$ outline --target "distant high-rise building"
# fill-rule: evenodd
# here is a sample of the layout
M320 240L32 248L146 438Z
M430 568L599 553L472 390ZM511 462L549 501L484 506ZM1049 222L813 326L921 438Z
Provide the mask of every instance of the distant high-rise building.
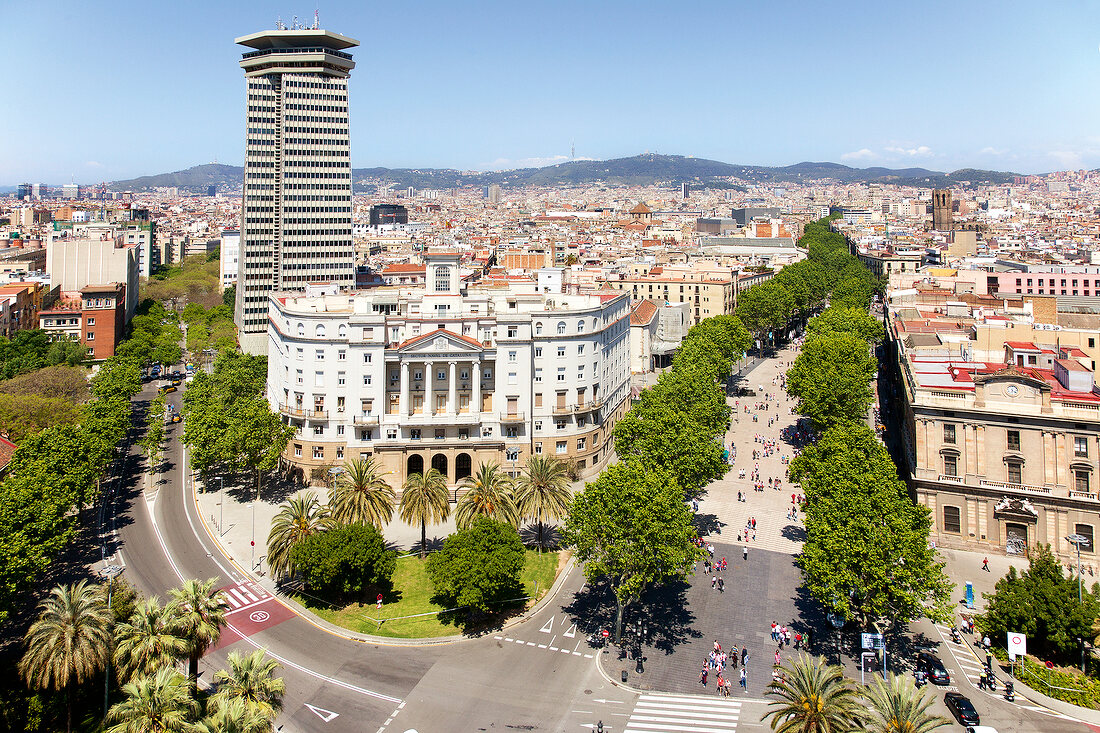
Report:
M940 190L938 189L933 191L932 199L933 213L933 228L938 231L950 231L953 226L952 195L950 190Z
M74 183L62 185L62 198L72 200L80 198L80 189L78 185Z
M322 29L278 29L259 32L236 39L236 43L254 49L243 54L240 64L246 75L247 89L246 144L239 267L235 312L242 348L251 353L267 353L268 297L274 291L303 290L311 282L328 282L341 287L353 287L355 277L351 214L351 175L347 77L355 64L346 49L359 45L356 40Z
M690 190L688 183L685 182L681 184L681 197L685 200L689 198L689 194Z
M490 184L486 190L486 199L492 204L497 204L500 202L502 194L501 187L497 184Z
M216 185L209 185L207 188L207 196L212 197L216 196Z
M405 206L397 204L377 204L372 206L369 212L369 222L370 226L377 226L383 224L407 224L408 220L408 212Z
M31 197L37 200L46 200L49 196L49 186L43 183L32 184Z
M33 187L31 183L23 183L18 185L17 198L20 200L29 200L32 195Z

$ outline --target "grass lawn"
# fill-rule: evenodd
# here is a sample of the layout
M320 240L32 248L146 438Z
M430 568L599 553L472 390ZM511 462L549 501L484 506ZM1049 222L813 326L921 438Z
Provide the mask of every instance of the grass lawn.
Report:
M295 595L296 600L330 623L358 632L397 638L416 638L457 635L464 630L451 622L441 622L436 612L447 609L430 601L434 588L426 572L425 562L416 556L398 558L393 577L393 590L380 611L372 604L353 603L340 608L333 608L307 596ZM547 592L567 558L564 553L527 550L525 565L520 577L526 595L534 597L526 603L532 605ZM524 607L517 604L514 613L520 612ZM401 618L416 614L430 614L411 618ZM380 627L377 620L383 621Z

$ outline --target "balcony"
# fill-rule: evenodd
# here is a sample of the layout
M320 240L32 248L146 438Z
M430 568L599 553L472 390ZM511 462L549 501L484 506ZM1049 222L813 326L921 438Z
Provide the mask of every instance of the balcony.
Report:
M292 417L314 419L327 419L329 413L322 409L309 409L302 406L294 406L282 404L279 409L280 413Z
M964 482L964 477L956 475L950 475L942 474L937 478L941 482L950 482L954 483L963 484Z
M1046 495L1050 495L1054 492L1051 487L1023 484L993 481L984 479L980 479L980 484L982 487L1034 494Z
M576 414L581 414L598 410L603 404L603 400L592 400L592 401L574 406L573 411Z
M570 415L573 411L573 407L569 405L555 405L552 409L552 415Z
M1097 494L1090 492L1084 492L1071 490L1069 493L1070 498L1077 499L1093 500L1093 501L1097 500Z
M358 426L374 426L379 424L379 415L368 413L358 413L353 416L352 421L353 425Z
M499 418L501 423L516 423L525 422L525 413L521 412L501 412Z

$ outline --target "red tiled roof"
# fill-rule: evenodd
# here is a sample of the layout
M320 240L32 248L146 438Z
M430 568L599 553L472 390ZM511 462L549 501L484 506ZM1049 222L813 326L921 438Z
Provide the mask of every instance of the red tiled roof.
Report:
M1032 351L1039 351L1038 347L1034 343L1018 341L1006 341L1005 345L1010 348L1017 351L1029 350Z
M642 300L635 306L630 315L630 321L631 325L646 325L650 323L658 311L657 305L653 302L649 300Z
M0 436L0 472L6 469L12 459L14 453L18 446L6 438Z
M631 209L629 213L634 214L643 214L652 213L652 210L647 207L644 203L640 202L636 206Z

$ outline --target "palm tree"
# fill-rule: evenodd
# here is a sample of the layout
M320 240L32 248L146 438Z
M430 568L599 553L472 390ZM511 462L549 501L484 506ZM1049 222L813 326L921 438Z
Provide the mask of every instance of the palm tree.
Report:
M431 468L425 473L415 473L410 475L403 486L400 504L400 518L407 523L420 522L422 530L422 539L420 553L422 559L426 553L426 525L429 521L433 523L440 523L446 520L450 513L450 506L446 486L446 479L436 468Z
M171 617L171 624L177 634L185 639L188 659L188 674L193 695L197 690L198 662L207 649L218 642L222 628L226 623L227 604L225 594L215 588L216 578L205 581L187 579L181 587L169 591L172 600L167 609Z
M468 527L479 516L486 516L494 520L508 523L514 526L518 524L518 512L511 494L512 480L501 471L498 463L484 463L479 466L477 473L462 480L461 485L468 490L458 502L456 506L456 524L461 529Z
M927 712L933 703L933 699L922 691L917 690L912 680L906 677L891 675L888 683L876 677L874 685L867 690L866 695L872 706L873 717L868 722L870 726L868 730L874 733L928 733L950 724L949 720Z
M72 699L75 685L82 684L92 678L108 665L111 653L111 613L97 587L82 581L71 585L55 587L39 606L39 615L25 635L26 652L18 664L19 670L29 686L40 689L66 690L67 730L72 731Z
M822 657L811 657L803 654L781 668L782 680L770 682L767 694L775 698L768 706L772 708L763 718L770 718L771 729L780 733L847 733L858 729L864 711L853 685L844 679L841 668L827 665Z
M221 707L237 701L244 702L250 718L260 718L266 720L270 726L282 709L282 697L286 690L284 680L273 675L279 665L273 660L265 659L264 649L259 649L246 657L235 651L228 655L229 669L216 672L215 679L219 682L218 689L213 698L215 705Z
M382 525L390 521L396 501L395 491L385 480L374 458L360 459L346 462L330 494L329 502L333 519L344 524L372 524L380 529Z
M154 596L137 605L129 620L116 626L114 660L120 680L128 681L138 676L152 676L161 668L170 667L178 660L187 656L188 641L176 633L172 616L168 609L160 607L158 597Z
M272 725L270 720L251 711L243 699L233 699L222 702L211 704L207 715L196 727L197 733L271 733Z
M127 698L111 707L106 722L117 724L107 729L107 733L189 733L196 730L193 719L198 714L198 705L193 698L185 678L172 668L163 668L154 675L139 677L123 686L122 690Z
M534 516L536 520L539 548L543 546L543 533L542 518L559 519L566 517L571 496L565 464L553 457L541 455L532 455L527 460L525 470L517 483L515 502L521 516Z
M285 577L292 573L293 567L290 558L291 550L304 539L316 533L328 530L333 524L328 507L321 505L314 493L303 491L294 496L284 505L273 519L268 539L268 548L267 561L272 574L277 577Z

